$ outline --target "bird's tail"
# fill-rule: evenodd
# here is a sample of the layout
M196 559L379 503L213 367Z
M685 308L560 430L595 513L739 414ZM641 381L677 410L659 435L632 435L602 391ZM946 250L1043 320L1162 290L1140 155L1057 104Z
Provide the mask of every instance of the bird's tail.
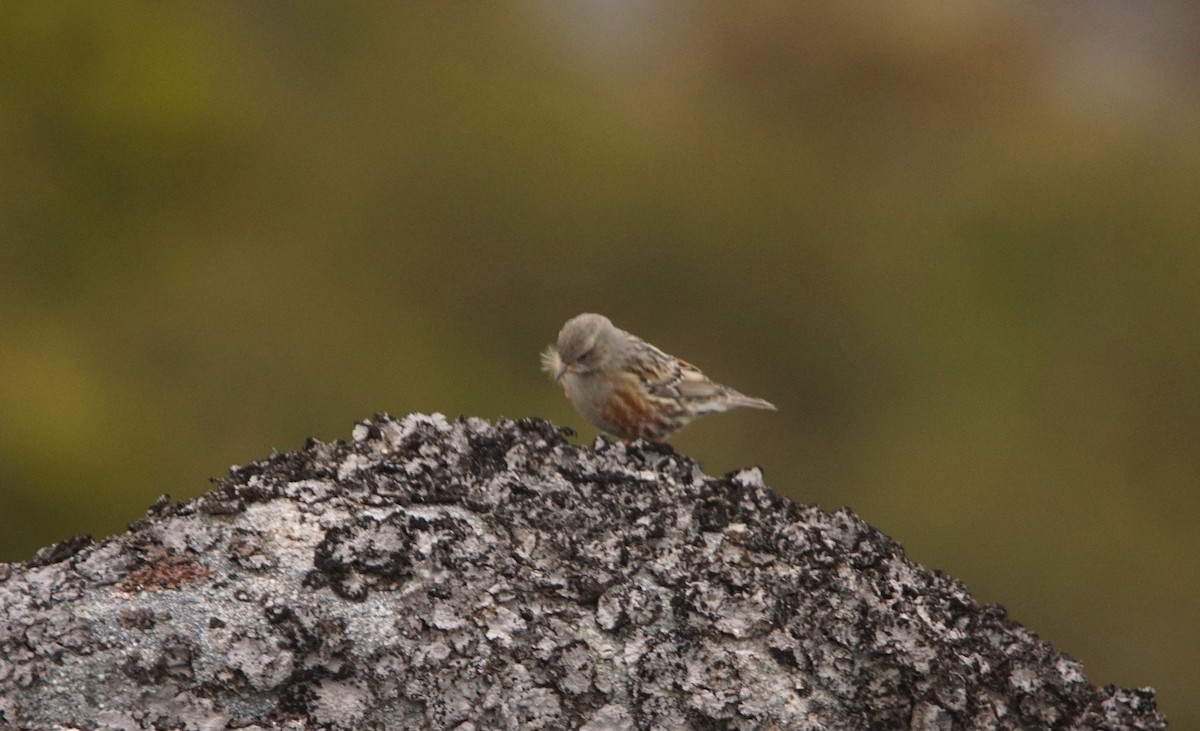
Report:
M731 406L736 407L743 407L777 411L777 407L764 399L747 396L737 392L733 392L729 394Z
M717 391L707 398L699 399L695 410L700 414L724 412L734 408L742 407L769 410L778 410L773 404L763 399L748 396L728 387L717 386Z

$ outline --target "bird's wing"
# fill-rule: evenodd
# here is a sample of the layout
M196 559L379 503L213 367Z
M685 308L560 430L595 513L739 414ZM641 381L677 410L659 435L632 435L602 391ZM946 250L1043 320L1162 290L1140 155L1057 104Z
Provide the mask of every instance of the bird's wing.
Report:
M638 378L646 392L652 395L671 399L688 398L704 398L715 393L716 386L697 368L689 363L668 355L653 345L640 341L636 350L637 355L631 369Z
M678 402L687 402L690 408L699 414L724 411L734 407L745 407L775 410L775 406L762 399L747 396L732 388L712 381L699 369L691 364L668 355L652 345L642 342L637 350L638 355L632 368L640 383L648 394Z

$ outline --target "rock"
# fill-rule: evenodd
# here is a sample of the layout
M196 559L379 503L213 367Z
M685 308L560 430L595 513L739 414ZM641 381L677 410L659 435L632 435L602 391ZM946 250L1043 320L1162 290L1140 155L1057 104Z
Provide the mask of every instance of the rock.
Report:
M794 503L765 486L756 468L714 479L667 446L596 441L592 447L572 446L557 427L539 420L488 422L415 414L398 421L383 414L356 426L351 443L318 444L234 469L211 493L181 505L162 499L126 533L99 543L78 538L44 550L25 565L0 565L0 728L150 729L613 729L1166 729L1152 690L1091 687L1077 663L1007 618L1000 607L977 605L959 581L907 561L900 546L853 515Z

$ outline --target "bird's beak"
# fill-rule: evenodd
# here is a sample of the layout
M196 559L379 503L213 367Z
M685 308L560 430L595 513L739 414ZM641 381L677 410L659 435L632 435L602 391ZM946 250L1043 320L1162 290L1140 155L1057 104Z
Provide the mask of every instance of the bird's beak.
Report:
M562 363L558 369L555 375L555 382L561 382L562 377L567 373L570 368L570 364L566 363Z

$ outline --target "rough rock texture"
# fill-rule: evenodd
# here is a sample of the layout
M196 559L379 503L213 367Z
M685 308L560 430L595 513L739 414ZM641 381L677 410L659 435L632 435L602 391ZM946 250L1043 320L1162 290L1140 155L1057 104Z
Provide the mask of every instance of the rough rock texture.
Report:
M318 444L234 469L215 491L183 505L161 501L124 535L96 544L86 537L50 547L24 565L0 565L0 728L507 729L1163 729L1152 691L1092 687L1077 664L992 608L976 605L959 581L908 562L899 546L846 510L833 514L793 503L764 486L757 469L712 479L670 448L639 443L573 447L553 425L535 420L498 423L415 415L397 421L383 415L355 427L351 444Z

